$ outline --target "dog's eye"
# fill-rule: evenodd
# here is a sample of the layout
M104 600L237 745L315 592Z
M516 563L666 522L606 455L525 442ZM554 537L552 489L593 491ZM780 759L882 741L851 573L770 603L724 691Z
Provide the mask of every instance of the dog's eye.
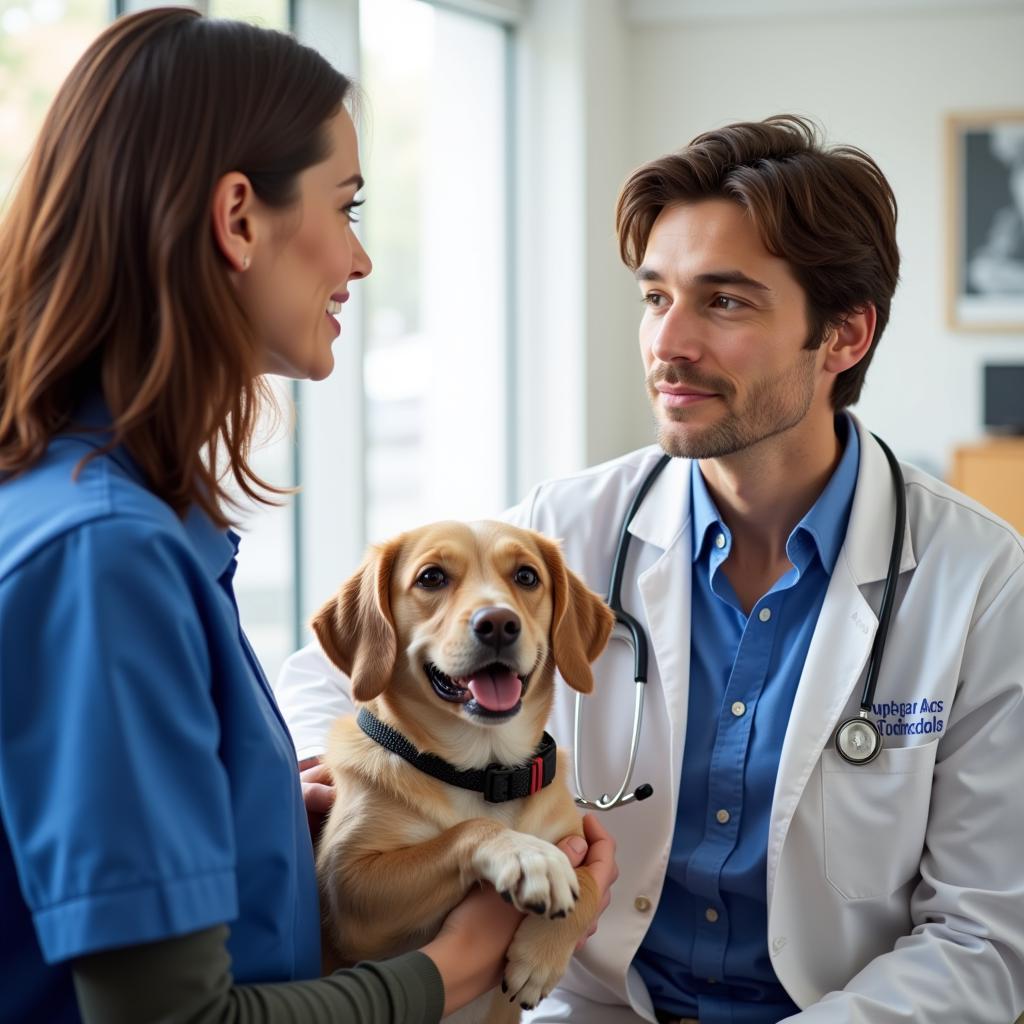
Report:
M528 566L522 566L516 570L514 577L515 582L520 586L529 589L536 587L540 581L537 571Z
M416 581L417 586L427 589L437 589L443 587L447 582L447 577L443 570L437 567L429 567L421 572Z

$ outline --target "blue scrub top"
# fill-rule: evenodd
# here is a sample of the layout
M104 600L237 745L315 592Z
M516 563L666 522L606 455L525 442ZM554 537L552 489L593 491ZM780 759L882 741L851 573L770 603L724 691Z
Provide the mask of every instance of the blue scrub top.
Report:
M270 982L314 977L320 973L319 910L312 849L291 740L257 660L242 633L232 589L238 538L194 508L183 522L143 485L140 473L124 450L92 459L74 482L75 465L102 442L94 434L55 438L40 465L0 484L0 970L0 1022L45 1021L51 1024L80 1021L68 962L94 951L162 940L223 923L230 924L229 950L236 982Z

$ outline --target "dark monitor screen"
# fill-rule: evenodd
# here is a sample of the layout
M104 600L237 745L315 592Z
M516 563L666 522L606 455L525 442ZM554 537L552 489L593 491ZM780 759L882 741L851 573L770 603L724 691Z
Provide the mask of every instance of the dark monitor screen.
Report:
M984 370L984 398L985 426L1001 432L1024 434L1024 364L1018 365L985 365Z

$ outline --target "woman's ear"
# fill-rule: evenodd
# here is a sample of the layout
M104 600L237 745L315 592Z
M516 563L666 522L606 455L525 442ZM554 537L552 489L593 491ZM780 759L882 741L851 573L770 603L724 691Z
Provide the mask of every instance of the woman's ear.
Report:
M374 546L360 567L342 587L338 594L321 608L311 621L311 627L327 657L351 679L353 698L359 702L365 702L379 695L390 682L397 656L397 638L390 606L390 586L391 572L400 549L400 538L382 545Z
M536 533L534 538L543 556L552 580L553 604L551 631L551 648L558 671L569 686L581 693L588 694L593 690L593 674L590 666L604 650L614 624L614 615L603 600L595 593L574 573L567 569L560 549L557 544Z
M248 177L240 172L230 172L220 178L214 188L211 208L212 228L216 244L230 267L237 272L244 272L250 266L255 238L254 208L256 197Z

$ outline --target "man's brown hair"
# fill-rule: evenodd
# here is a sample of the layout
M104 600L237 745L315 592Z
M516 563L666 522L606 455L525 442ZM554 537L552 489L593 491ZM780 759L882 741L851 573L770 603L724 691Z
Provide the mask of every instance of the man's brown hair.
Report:
M103 397L112 419L112 444L124 444L155 492L180 514L197 503L222 527L231 502L224 482L229 476L248 497L266 501L276 490L261 480L248 463L254 427L270 391L261 377L256 334L232 286L229 266L215 243L210 219L215 182L231 170L245 173L262 203L285 210L298 199L297 175L330 155L328 124L341 108L350 83L315 52L281 33L237 22L207 19L187 8L166 8L125 16L102 33L74 66L49 111L0 232L0 475L22 473L41 458L52 436L72 426L77 408L91 396Z
M616 225L623 262L634 271L640 265L654 222L665 207L715 198L734 200L748 212L769 252L787 261L806 295L809 326L808 348L817 348L845 317L873 303L878 316L870 349L857 364L837 376L831 398L833 409L840 410L858 401L869 364L888 319L899 270L896 228L897 209L894 194L878 165L864 152L852 146L824 147L810 121L793 115L778 115L759 122L737 123L699 135L683 150L642 165L625 183L617 204Z

